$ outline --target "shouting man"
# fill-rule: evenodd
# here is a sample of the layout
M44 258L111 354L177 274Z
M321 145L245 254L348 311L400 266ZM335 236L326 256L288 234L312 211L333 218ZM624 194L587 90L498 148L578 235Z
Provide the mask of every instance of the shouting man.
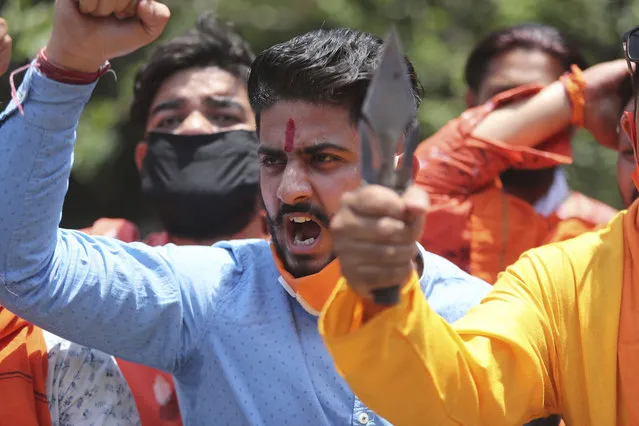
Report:
M73 142L78 119L98 77L107 70L106 60L132 51L158 38L169 17L169 9L159 2L144 0L137 3L137 19L121 21L113 16L129 5L125 0L57 0L53 32L46 47L26 75L18 95L24 116L14 102L0 117L0 191L4 199L0 211L0 301L21 315L73 340L95 346L120 357L174 374L184 424L199 424L206 418L220 424L283 424L309 420L318 425L383 423L382 419L362 405L336 371L317 330L317 318L340 275L340 260L335 256L329 222L339 208L341 196L361 186L358 123L363 99L382 52L383 42L369 34L346 29L314 31L265 50L253 63L248 88L260 138L261 194L267 213L272 243L262 240L239 240L207 246L175 246L151 247L57 228L72 161ZM386 272L370 276L373 283L407 272L396 260L409 254L419 269L419 284L445 320L455 321L484 296L488 286L441 258L424 251L414 243L427 205L423 191L414 187L407 191L400 205L406 220L369 223L385 235L413 239L396 253L378 253L376 257ZM409 67L415 107L420 100L420 87L413 69ZM352 249L356 253L363 249L354 239Z

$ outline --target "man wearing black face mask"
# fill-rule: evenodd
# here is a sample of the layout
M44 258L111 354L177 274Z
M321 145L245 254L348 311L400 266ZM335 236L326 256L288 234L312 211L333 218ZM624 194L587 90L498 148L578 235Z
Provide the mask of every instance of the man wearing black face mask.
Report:
M246 86L250 65L254 56L247 43L229 28L219 25L206 14L198 18L195 30L159 46L147 64L137 74L131 111L132 121L145 131L145 137L136 147L135 161L140 173L143 194L154 207L164 227L164 232L149 235L145 241L153 246L171 243L179 245L209 245L221 240L265 237L266 232L259 200L259 169L254 115L249 104ZM138 240L137 228L120 219L101 219L87 232L118 237L126 241Z
M259 166L254 115L249 104L247 86L249 68L254 56L247 43L228 27L221 26L206 15L198 18L195 29L158 47L147 64L137 74L131 111L132 120L144 130L144 140L136 146L135 161L140 172L142 192L155 209L164 227L163 231L147 235L145 243L156 246L171 243L179 245L210 245L222 240L266 237L266 229L259 196ZM181 425L171 376L153 369L119 360L120 365L134 393L143 425ZM123 219L103 218L84 232L94 235L107 235L129 242L139 240L139 231L135 225Z

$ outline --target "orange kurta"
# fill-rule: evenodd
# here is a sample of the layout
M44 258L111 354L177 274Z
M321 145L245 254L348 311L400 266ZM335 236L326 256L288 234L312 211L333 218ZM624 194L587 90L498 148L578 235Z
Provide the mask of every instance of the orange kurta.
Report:
M159 370L118 359L118 364L132 391L139 413L142 426L182 426L173 379L171 375ZM104 218L95 222L92 227L80 230L91 235L108 236L126 242L138 241L140 237L139 229L133 224L123 219L112 219ZM157 233L149 236L145 242L150 245L162 245L167 243L166 233ZM163 401L157 400L159 395Z
M50 426L52 423L48 405L46 386L48 363L48 353L42 330L35 326L16 316L5 308L0 306L0 424L28 426Z
M637 426L639 411L634 399L639 381L637 362L639 335L637 316L636 268L632 266L639 253L639 202L635 202L628 212L622 212L604 229L583 234L573 239L530 250L502 274L494 288L481 303L451 326L432 310L414 277L402 290L400 303L363 322L361 314L365 301L349 288L344 279L340 280L319 321L319 329L336 364L353 390L368 407L396 425L420 424L425 419L436 426L473 425L509 426L522 424L531 419L560 413L568 425L589 426Z
M523 252L534 247L571 238L608 222L616 214L615 210L602 203L574 192L555 213L547 217L538 214L532 205L503 191L499 178L500 174L510 168L537 169L569 164L572 156L568 130L533 148L512 146L501 142L472 136L474 129L490 112L508 103L530 97L542 89L538 86L526 86L499 94L486 104L466 111L458 118L450 122L418 147L416 154L419 164L416 182L430 193L432 206L427 219L428 225L421 240L425 248L450 260L466 271L491 283L495 282L499 273L516 261Z

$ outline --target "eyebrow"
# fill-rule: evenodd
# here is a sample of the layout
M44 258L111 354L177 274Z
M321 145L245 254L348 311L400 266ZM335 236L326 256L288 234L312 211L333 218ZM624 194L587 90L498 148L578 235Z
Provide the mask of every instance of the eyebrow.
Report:
M246 111L244 106L231 98L221 97L206 97L204 100L205 105L211 108L223 108L234 109L241 113Z
M296 152L305 155L313 155L326 150L333 150L346 153L351 152L350 150L342 146L336 144L325 142L301 149L297 149ZM258 149L258 153L261 155L284 156L287 154L284 150L280 149L273 148L262 145Z
M161 102L154 107L153 108L150 113L150 116L153 116L160 112L168 110L175 110L180 108L184 105L185 101L184 99L174 99Z
M207 96L203 101L206 106L210 108L221 108L232 109L242 113L247 112L243 105L231 98L221 97L213 97ZM187 101L183 98L177 98L161 102L151 110L150 116L153 116L163 111L172 111L180 109Z

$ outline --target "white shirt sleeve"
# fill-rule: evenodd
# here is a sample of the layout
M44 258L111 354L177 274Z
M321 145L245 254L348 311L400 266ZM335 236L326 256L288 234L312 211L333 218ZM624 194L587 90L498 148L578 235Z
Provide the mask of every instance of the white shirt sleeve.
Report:
M44 335L48 351L47 393L53 426L140 426L140 421L136 406L130 389L113 357L98 351L65 340L45 331Z

